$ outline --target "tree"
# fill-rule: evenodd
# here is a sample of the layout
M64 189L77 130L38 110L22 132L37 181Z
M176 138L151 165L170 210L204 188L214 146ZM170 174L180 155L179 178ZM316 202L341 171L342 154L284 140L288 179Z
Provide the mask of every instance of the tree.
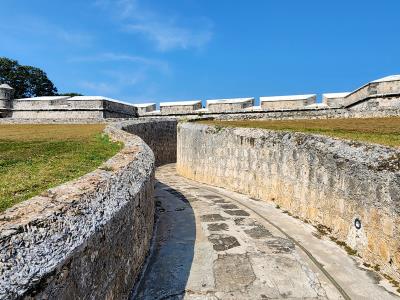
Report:
M16 60L9 59L4 57L0 57L0 83L6 83L15 89L15 98L25 98L41 96L50 96L57 95L57 89L49 79L44 71L36 67L20 65Z
M68 93L60 93L57 95L62 96L68 96L72 97L77 96L83 96L83 94L72 92Z

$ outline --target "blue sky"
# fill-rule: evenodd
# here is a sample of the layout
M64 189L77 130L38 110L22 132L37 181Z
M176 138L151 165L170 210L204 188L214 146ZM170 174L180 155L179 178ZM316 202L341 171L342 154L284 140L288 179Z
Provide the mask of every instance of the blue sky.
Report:
M33 65L44 69L61 92L80 92L86 95L102 95L134 103L154 101L220 98L350 91L369 81L392 74L400 74L400 34L398 16L400 0L365 1L270 0L170 0L166 1L122 0L71 0L67 1L47 0L0 0L1 10L1 30L0 55L16 59L22 64Z

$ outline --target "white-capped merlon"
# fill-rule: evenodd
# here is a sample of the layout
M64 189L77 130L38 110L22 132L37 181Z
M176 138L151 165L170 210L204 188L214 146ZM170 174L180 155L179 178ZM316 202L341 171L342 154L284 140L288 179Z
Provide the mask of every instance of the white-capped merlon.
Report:
M206 101L208 111L222 111L220 112L228 111L232 111L241 110L246 108L251 107L254 105L254 98L248 97L250 98L238 98L216 99L210 99Z
M322 96L322 102L328 106L333 108L336 107L340 106L340 103L342 103L344 98L348 96L351 93L349 92L341 92L337 93L324 93Z
M201 100L191 100L189 101L183 101L165 102L161 102L160 105L160 111L163 113L173 114L178 113L187 113L192 112L198 110L202 108L202 105Z
M263 109L271 110L290 109L301 109L308 105L316 103L316 94L306 94L302 95L294 95L278 96L260 97L260 104Z
M134 106L138 109L138 113L140 114L144 114L149 112L153 112L156 111L156 103L143 103L139 104L133 104L133 106Z

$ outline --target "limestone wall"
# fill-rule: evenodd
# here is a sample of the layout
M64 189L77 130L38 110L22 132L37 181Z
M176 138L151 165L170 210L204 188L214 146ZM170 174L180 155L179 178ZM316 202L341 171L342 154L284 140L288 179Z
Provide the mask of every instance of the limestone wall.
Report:
M89 119L95 119L99 120L103 119L103 110L88 110L84 111L76 110L77 111L71 110L21 110L19 111L17 110L12 112L12 119L20 120L21 119L28 119L33 120L37 119L48 120L54 119L55 120L82 119L80 120Z
M176 137L177 127L177 119L148 119L150 120L129 121L121 123L126 131L141 137L153 151L156 157L156 165L158 166L163 164L176 162L177 136ZM140 123L140 126L136 125Z
M377 97L372 97L365 101L363 101L349 108L351 110L374 111L380 109L380 110L389 109L400 109L400 95L395 96Z
M154 220L154 168L155 160L153 152L139 137L120 130L125 128L120 124L107 126L106 131L113 139L124 142L124 149L95 171L76 180L52 189L40 195L13 207L0 214L0 299L20 299L24 298L47 299L127 299L144 262L149 249ZM158 132L153 132L153 139L157 138ZM132 126L140 126L139 122Z
M83 97L77 97L71 98L66 96L64 97L54 97L53 101L50 97L41 97L44 98L50 98L48 99L18 99L13 101L12 118L19 119L75 119L92 119L137 117L137 108L131 105L126 104L97 97L85 99ZM82 100L73 99L75 98L83 98Z
M162 103L160 103L160 112L163 114L182 114L189 113L193 112L202 108L202 106L201 101L196 101L196 103L190 104L183 104L184 100L181 105L179 102L175 102L177 103L173 105L165 105Z
M322 136L253 129L216 128L192 123L183 123L178 126L177 159L177 168L179 173L189 178L206 183L227 188L256 198L274 202L295 215L316 225L321 224L332 230L332 236L352 247L368 263L379 266L382 271L398 279L400 275L400 150L382 146L339 140ZM361 228L357 229L354 224L356 219L361 220Z

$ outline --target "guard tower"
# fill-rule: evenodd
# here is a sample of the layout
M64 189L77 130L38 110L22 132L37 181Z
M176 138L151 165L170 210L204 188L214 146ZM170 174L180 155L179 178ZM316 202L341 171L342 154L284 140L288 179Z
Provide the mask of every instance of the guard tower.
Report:
M1 84L0 87L0 118L10 117L11 116L12 102L14 94L14 89L7 84Z

